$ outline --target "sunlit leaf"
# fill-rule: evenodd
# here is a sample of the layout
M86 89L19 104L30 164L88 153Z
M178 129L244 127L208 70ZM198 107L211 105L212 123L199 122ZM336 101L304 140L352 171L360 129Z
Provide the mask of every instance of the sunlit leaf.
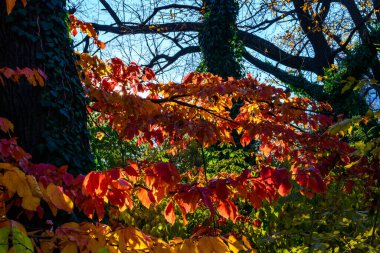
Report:
M50 183L47 188L47 195L54 206L55 206L59 209L63 210L69 213L71 213L73 209L74 205L72 200L63 192L62 188Z
M175 222L175 214L174 205L173 201L170 201L167 205L165 209L164 214L166 220L173 225Z

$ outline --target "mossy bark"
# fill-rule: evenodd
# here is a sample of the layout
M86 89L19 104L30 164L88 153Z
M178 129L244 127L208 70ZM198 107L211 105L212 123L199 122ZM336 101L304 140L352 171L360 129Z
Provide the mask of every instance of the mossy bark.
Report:
M4 86L0 86L0 117L6 117L15 124L15 135L18 139L18 143L25 149L32 154L34 162L52 163L58 166L68 164L70 172L75 174L88 172L91 167L92 162L86 125L87 118L86 113L86 99L75 67L75 55L71 46L67 25L67 14L65 10L66 0L29 0L25 8L21 5L21 1L17 1L15 7L10 15L6 14L4 0L0 4L1 9L0 26L0 67L8 67L13 69L26 67L33 68L39 68L48 76L44 87L34 87L21 78L19 85L6 79Z

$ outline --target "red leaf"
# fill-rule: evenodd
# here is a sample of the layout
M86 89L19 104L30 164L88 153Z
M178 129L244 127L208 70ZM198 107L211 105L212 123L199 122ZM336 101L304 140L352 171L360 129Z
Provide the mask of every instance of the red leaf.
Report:
M165 210L164 215L166 220L173 225L175 221L175 219L174 204L171 200L166 207Z
M66 172L63 176L63 180L66 185L71 185L73 183L74 179L73 175L70 174Z
M145 68L145 76L143 76L143 80L145 81L149 81L156 78L155 74L152 69L148 68Z
M285 181L280 184L278 191L279 194L284 197L285 196L287 196L290 192L292 188L292 186L289 180L287 181Z
M183 85L184 84L192 82L192 79L195 74L196 73L192 72L190 73L184 77L183 81Z
M124 173L127 174L128 179L134 183L136 183L137 179L138 179L139 173L138 168L136 164L132 164L130 165L125 167L124 169Z
M113 91L117 84L116 81L109 78L104 78L101 83L103 88L104 88L105 91L109 92Z
M210 194L206 188L199 188L200 191L202 196L203 201L206 207L209 208L210 212L211 212L211 216L214 216L215 212L215 210L210 197Z
M90 172L85 178L83 182L82 188L82 192L86 195L101 197L105 196L108 186L107 181L105 175L100 173L101 172Z
M46 74L39 68L37 70L40 75L46 80L47 78Z

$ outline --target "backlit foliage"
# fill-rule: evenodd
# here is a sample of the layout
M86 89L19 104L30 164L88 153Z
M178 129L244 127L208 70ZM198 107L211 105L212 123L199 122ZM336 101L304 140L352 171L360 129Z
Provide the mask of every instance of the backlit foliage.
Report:
M259 216L254 218L244 214L243 204L257 210L288 198L290 203L292 195L300 193L310 199L325 193L328 185L339 181L343 176L335 170L359 171L367 184L368 195L373 192L369 189L378 183L374 174L378 171L378 148L363 151L339 139L338 133L350 133L350 128L371 119L378 119L378 113L369 113L367 118L339 122L334 125L330 106L325 103L318 103L306 98L295 97L279 88L260 83L249 75L245 78L237 80L230 78L226 80L209 73L190 73L179 83L158 83L151 68L143 69L135 63L125 64L117 57L104 62L95 56L80 54L77 66L90 103L88 111L97 111L97 122L110 125L122 140L137 139L137 144L149 143L152 147L159 146L167 139L173 150L183 148L192 140L204 147L219 143L234 143L231 133L234 129L241 137L241 145L246 146L253 140L259 143L255 164L238 174L223 172L209 178L202 167L182 173L170 162L128 161L128 165L82 175L74 176L67 172L67 166L57 167L51 164L33 163L30 155L17 145L17 139L12 137L13 125L9 120L0 117L0 129L11 137L0 139L0 172L1 198L0 249L4 252L53 252L58 249L62 252L233 252L257 252L244 235L231 234L221 235L216 225L229 223L244 226L259 228L270 222ZM173 238L167 241L147 235L135 227L121 225L117 220L121 213L135 208L136 203L148 209L157 208L170 225L180 222L186 226L189 217L200 210L205 212L212 226L200 226L189 239ZM23 225L6 218L6 211L17 210L17 216L40 220L51 225L48 229L26 231ZM84 216L88 222L71 222L60 224L58 219L47 220L61 215ZM230 114L233 100L245 100L238 116L232 120ZM33 71L34 80L29 70L24 75L34 86L37 82L42 86L37 74L45 78L42 73ZM2 75L16 83L18 77L6 67ZM76 24L96 39L90 28L83 28L81 22L74 20ZM379 144L376 138L373 145ZM264 212L261 216L270 215Z

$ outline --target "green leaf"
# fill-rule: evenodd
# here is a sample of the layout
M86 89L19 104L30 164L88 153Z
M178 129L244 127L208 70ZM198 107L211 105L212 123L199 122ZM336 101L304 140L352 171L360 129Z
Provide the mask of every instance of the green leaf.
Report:
M15 227L12 228L13 242L13 248L15 253L21 253L30 252L34 252L33 246L31 241L29 237L24 233L17 228Z
M7 253L8 251L8 238L10 231L10 226L5 226L0 228L0 253Z

